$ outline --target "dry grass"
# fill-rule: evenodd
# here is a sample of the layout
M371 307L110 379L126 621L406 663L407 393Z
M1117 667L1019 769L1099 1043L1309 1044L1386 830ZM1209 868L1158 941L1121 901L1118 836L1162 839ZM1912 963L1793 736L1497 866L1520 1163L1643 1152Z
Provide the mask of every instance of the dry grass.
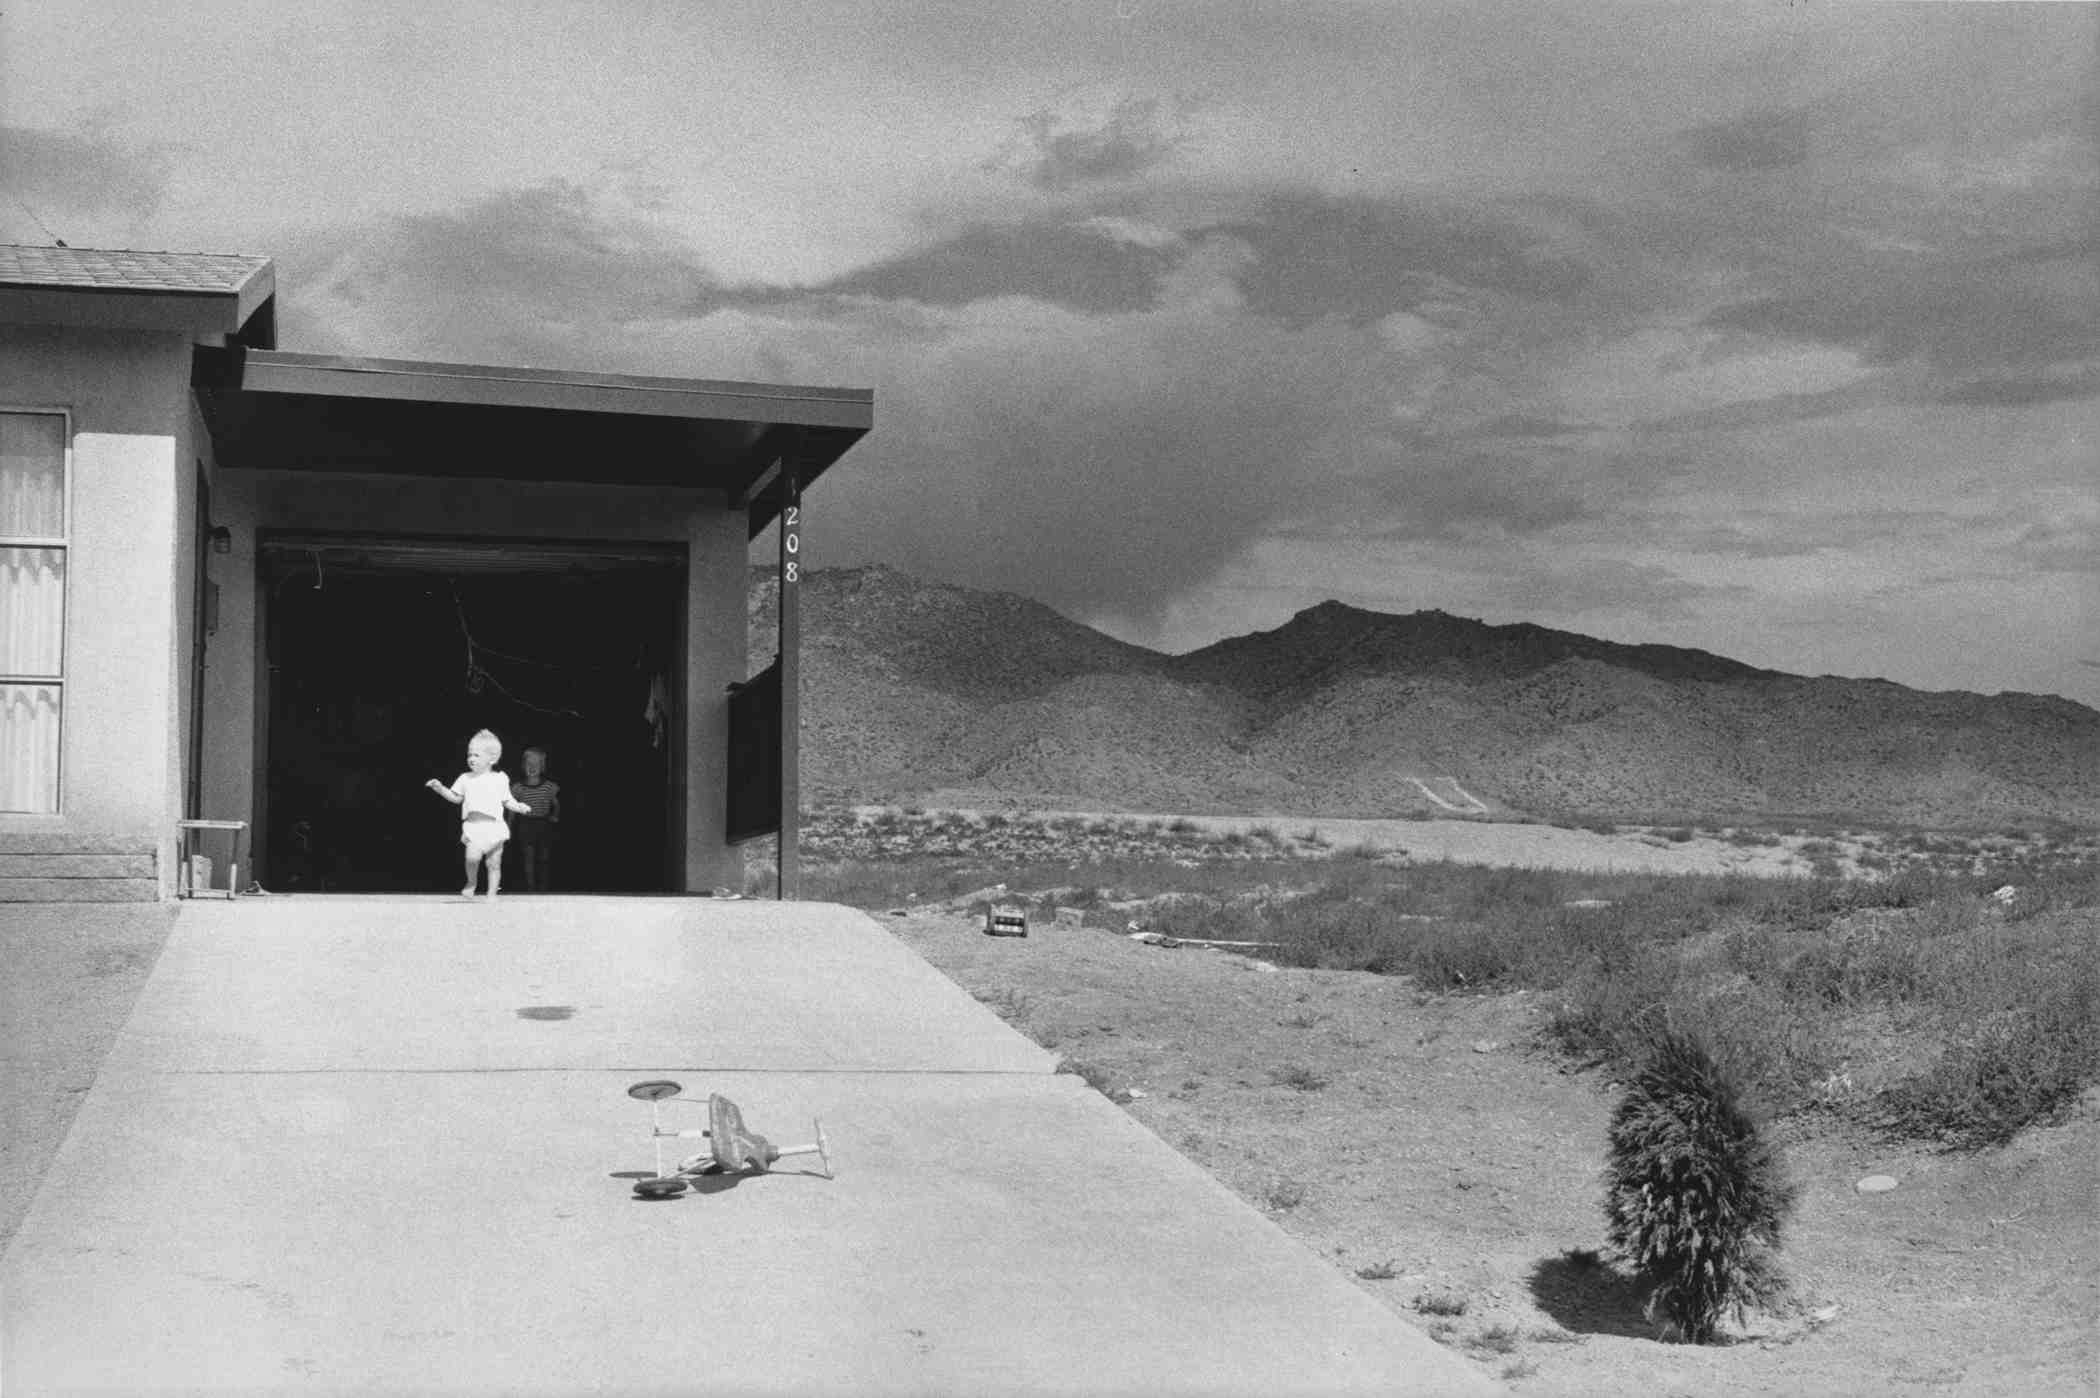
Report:
M2076 913L2100 906L2100 863L2090 845L2063 834L1952 837L1910 831L1884 838L1822 827L1800 848L1826 876L1808 878L1590 873L1396 860L1372 848L1334 850L1271 827L1207 838L1192 821L1005 817L993 821L891 811L816 815L807 831L806 894L880 910L936 902L1004 885L1001 898L1041 895L1117 932L1133 921L1164 936L1257 942L1277 964L1405 976L1427 990L1455 993L1524 989L1548 996L1547 1037L1572 1059L1629 1067L1647 1035L1665 1023L1699 1023L1730 1070L1757 1085L1757 1108L1775 1114L1833 1110L1892 1134L1967 1146L1996 1141L2060 1111L2100 1078L2100 945ZM1829 876L1841 849L1889 848L1887 877L1849 880ZM1302 1065L1280 1065L1273 1080L1309 1093L1327 1085ZM1687 825L1656 834L1670 842L1691 831Z

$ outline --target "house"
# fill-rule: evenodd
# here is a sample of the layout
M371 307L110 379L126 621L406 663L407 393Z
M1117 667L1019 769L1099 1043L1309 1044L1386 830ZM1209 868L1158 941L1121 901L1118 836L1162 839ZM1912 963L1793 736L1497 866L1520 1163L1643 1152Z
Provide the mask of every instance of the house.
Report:
M525 745L545 748L565 801L556 887L621 892L701 891L742 882L741 840L781 825L784 883L794 868L796 577L803 491L873 426L871 391L321 356L277 349L275 268L262 257L0 246L0 898L167 898L179 891L185 819L242 822L241 843L218 846L213 876L276 891L457 889L456 811L421 786L461 771L465 738L484 725L500 736L513 774ZM776 521L783 575L780 656L755 679L747 656L746 571L752 539Z

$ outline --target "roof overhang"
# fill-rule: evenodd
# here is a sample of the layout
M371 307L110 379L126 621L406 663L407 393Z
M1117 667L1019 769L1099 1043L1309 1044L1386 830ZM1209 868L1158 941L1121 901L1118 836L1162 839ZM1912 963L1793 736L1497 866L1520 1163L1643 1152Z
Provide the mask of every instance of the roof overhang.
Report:
M0 282L0 323L175 332L203 342L220 338L266 347L275 341L274 271L266 264L235 289L207 290L32 284Z
M779 466L792 463L801 486L815 479L873 427L873 391L326 356L238 348L197 350L193 382L222 468L304 470L678 487L721 491L732 504L748 505L753 535L777 514Z

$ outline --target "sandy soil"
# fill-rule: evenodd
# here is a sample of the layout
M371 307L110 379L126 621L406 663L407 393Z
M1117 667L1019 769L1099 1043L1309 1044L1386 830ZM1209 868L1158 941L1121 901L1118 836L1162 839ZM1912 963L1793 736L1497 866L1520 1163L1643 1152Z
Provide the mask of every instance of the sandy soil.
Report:
M1775 846L1739 846L1704 835L1676 844L1657 834L1631 830L1610 834L1545 825L1463 820L1375 820L1298 817L1195 816L1135 814L1117 818L1135 820L1189 821L1211 835L1222 835L1265 827L1300 841L1313 834L1337 848L1361 845L1422 860L1446 860L1469 864L1615 872L1714 874L1733 872L1770 875L1807 872L1794 853L1806 837L1785 837ZM1070 814L1100 820L1086 813L1044 812L1031 814L1047 820Z
M1533 1047L1536 1012L1528 996L1448 998L1420 995L1400 978L1271 968L1223 952L1148 947L1100 930L1036 921L1028 939L989 938L963 913L929 909L883 919L902 939L1025 1032L1063 1054L1145 1123L1391 1307L1524 1392L1601 1394L1888 1393L2054 1394L2100 1389L2100 1093L2069 1124L2030 1132L2012 1147L1969 1156L1881 1146L1843 1133L1782 1133L1803 1200L1786 1253L1800 1300L1789 1315L1760 1317L1719 1347L1660 1343L1623 1275L1568 1255L1603 1247L1601 1156L1614 1087L1595 1073L1572 1073ZM1224 1278L1215 1297L1132 1297L1132 1304L1222 1304L1262 1280ZM1879 1172L1899 1178L1895 1193L1859 1194L1856 1181Z
M1813 852L1803 846L1817 846L1836 861L1837 871L1854 877L1867 871L1857 860L1875 849L1863 839L1843 836L1771 835L1769 844L1735 843L1708 829L1674 841L1659 828L1631 826L1609 833L1541 824L1467 819L1356 819L1278 815L1253 816L1134 812L1109 813L1056 809L997 810L987 807L947 806L912 807L926 818L961 817L980 822L995 814L1045 824L1069 819L1095 824L1108 821L1133 830L1154 823L1194 829L1212 841L1234 833L1269 832L1278 838L1283 853L1314 857L1353 847L1368 847L1385 855L1491 866L1547 868L1575 871L1677 874L1805 875L1811 872ZM860 804L844 808L863 821L895 813L898 807Z

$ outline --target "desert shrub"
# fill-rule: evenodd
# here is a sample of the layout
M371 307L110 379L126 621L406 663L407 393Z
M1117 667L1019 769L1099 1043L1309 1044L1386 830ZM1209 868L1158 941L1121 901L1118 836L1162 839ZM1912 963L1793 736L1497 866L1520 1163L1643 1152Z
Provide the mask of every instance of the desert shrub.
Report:
M1872 1108L1882 1125L1899 1133L1968 1148L2002 1142L2027 1125L2056 1117L2100 1078L2100 952L2086 928L2068 920L2057 926L2029 926L1941 939L1950 944L1929 949L1935 963L1928 983L1951 1041L1928 1069L1885 1090Z
M1694 830L1689 827L1676 827L1661 832L1666 841L1672 843L1689 843L1694 837Z
M1120 1101L1123 1092L1113 1072L1104 1066L1085 1060L1061 1059L1054 1070L1056 1074L1078 1076L1091 1088L1114 1101Z
M1784 1225L1794 1207L1798 1190L1786 1180L1780 1155L1742 1104L1737 1083L1693 1033L1667 1028L1654 1035L1609 1127L1606 1214L1609 1240L1649 1288L1648 1314L1691 1343L1711 1342L1724 1315L1771 1304L1784 1293L1786 1283L1775 1262Z
M1294 1209L1303 1204L1308 1196L1308 1192L1303 1182L1293 1179L1279 1179L1268 1185L1263 1192L1263 1201L1271 1210L1280 1212Z
M1494 1354L1507 1355L1515 1353L1520 1337L1520 1331L1513 1325L1504 1323L1487 1327L1470 1341L1470 1346Z
M1330 1083L1326 1077L1307 1065L1293 1063L1284 1066L1273 1074L1273 1080L1279 1085L1286 1086L1302 1092L1312 1092L1324 1089Z

